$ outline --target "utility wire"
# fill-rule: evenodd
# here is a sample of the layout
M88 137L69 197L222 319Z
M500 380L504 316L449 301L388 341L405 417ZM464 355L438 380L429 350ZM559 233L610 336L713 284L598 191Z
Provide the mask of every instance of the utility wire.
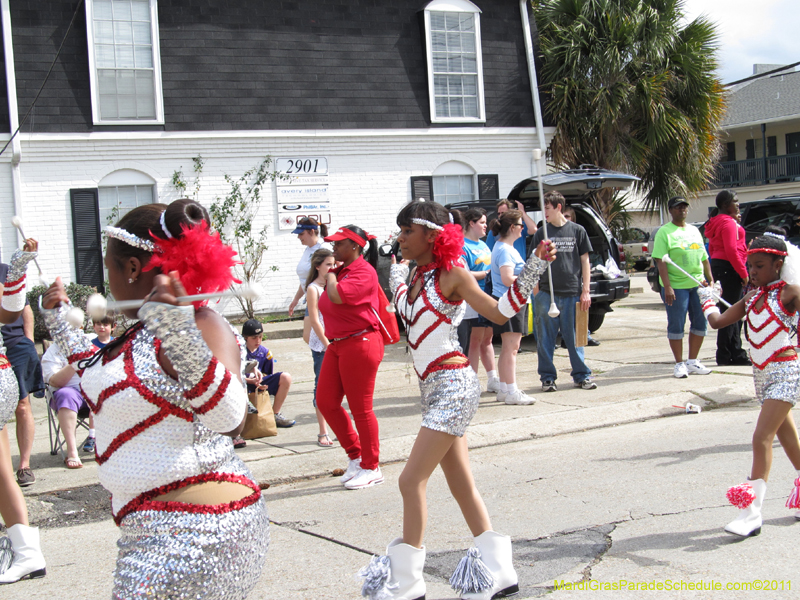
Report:
M83 4L83 0L79 0L67 30L50 67L39 90L29 108L20 123L18 127L6 144L0 152L1 156L6 150L20 131L22 127L26 122L41 94L53 70L71 30L78 14L80 8Z

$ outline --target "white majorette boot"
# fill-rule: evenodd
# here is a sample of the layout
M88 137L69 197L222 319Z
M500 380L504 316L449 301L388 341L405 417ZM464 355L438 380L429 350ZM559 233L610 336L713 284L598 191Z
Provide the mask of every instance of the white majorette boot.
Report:
M786 507L792 509L800 509L800 471L799 469L797 472L797 477L794 483L794 487L786 503ZM794 514L795 519L800 520L800 510L799 510Z
M474 538L476 546L469 549L466 556L462 558L450 580L451 587L460 593L463 600L486 600L514 595L519 592L518 579L512 563L512 547L510 537L489 530Z
M420 549L404 543L402 538L396 538L387 547L385 556L373 556L368 566L363 568L359 571L358 576L364 579L361 595L370 600L425 600L426 587L423 577L423 573L426 551L424 546Z
M40 549L39 530L22 524L18 524L8 528L7 532L14 554L13 561L8 569L0 575L0 584L13 583L22 579L44 577L46 573L45 561Z
M725 527L725 531L744 537L759 535L761 531L762 521L761 510L766 491L766 482L762 479L756 479L730 488L726 494L731 504L741 509L739 515Z

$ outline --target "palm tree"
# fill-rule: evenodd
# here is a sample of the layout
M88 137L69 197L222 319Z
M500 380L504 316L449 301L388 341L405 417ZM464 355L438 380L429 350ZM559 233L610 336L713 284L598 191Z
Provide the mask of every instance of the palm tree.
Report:
M723 86L716 75L716 33L714 25L703 16L684 24L683 0L532 0L542 61L540 87L548 97L544 106L557 128L550 148L552 161L559 168L576 168L585 163L632 173L641 178L638 188L651 211L663 206L672 195L690 195L707 187L719 152L717 132L724 110ZM611 192L599 198L603 213L611 209Z

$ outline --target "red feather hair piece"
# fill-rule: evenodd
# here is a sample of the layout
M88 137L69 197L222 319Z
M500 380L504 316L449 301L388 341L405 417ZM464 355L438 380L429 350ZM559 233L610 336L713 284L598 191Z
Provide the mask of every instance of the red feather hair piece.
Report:
M189 295L225 291L234 283L242 283L233 276L232 266L242 263L233 259L237 254L231 247L223 243L218 232L211 233L207 222L203 221L194 227L182 225L182 234L179 238L161 239L150 233L161 252L155 252L143 271L147 271L158 268L165 274L174 271L178 271L181 282ZM194 302L197 308L208 302Z
M448 272L458 261L462 255L464 242L463 231L460 226L451 223L445 225L435 240L432 252L435 261L441 269L442 268Z

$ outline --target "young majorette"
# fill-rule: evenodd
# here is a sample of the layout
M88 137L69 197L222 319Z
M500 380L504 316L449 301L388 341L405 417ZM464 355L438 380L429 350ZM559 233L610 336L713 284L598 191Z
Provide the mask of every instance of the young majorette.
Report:
M727 496L731 503L741 509L739 515L724 528L727 532L744 537L758 535L762 526L761 512L772 462L772 444L776 434L787 456L797 471L798 478L786 506L790 508L800 508L800 443L796 426L790 412L800 393L800 362L791 336L797 332L800 288L797 284L800 250L785 241L783 236L769 231L752 242L747 254L747 266L751 285L759 287L720 315L711 288L697 288L708 323L715 329L730 325L742 318L746 318L746 335L751 347L750 356L752 362L756 395L761 407L752 441L753 458L749 481L728 490Z
M102 485L112 493L112 514L121 531L112 598L165 598L244 599L260 578L269 540L267 511L258 485L233 448L231 437L241 432L246 412L247 396L241 380L241 347L230 325L212 309L177 302L179 296L224 290L231 286L235 252L208 229L209 215L201 205L186 199L171 203L143 205L126 214L115 227L106 228L109 240L105 258L111 294L118 300L144 300L142 308L125 311L126 316L141 319L118 338L94 354L86 337L65 323L68 299L59 279L42 298L43 315L49 331L71 363L81 372L81 387L95 415L98 474Z
M517 576L512 564L511 538L492 531L488 512L476 487L470 468L465 431L477 409L481 390L477 377L457 341L457 327L464 314L464 301L490 320L501 324L513 316L526 301L547 264L543 258L552 260L556 250L544 242L531 257L513 285L498 301L481 291L475 279L466 269L457 267L464 243L460 224L451 224L451 214L437 203L414 201L401 210L397 218L401 231L398 239L404 260L401 264L392 264L390 282L398 312L405 323L408 341L421 390L422 424L399 482L403 503L403 536L389 543L385 556L375 558L359 573L365 579L361 594L371 599L417 600L425 596L423 573L425 549L422 545L427 516L426 497L427 482L437 465L441 465L449 486L475 539L475 546L460 563L449 583L465 598L486 600L515 593L519 590ZM408 276L407 260L416 260L418 266L409 287L405 282Z
M41 552L38 528L29 528L26 502L14 476L6 424L13 415L19 401L19 390L17 380L5 354L6 350L0 335L0 515L6 528L13 553L13 559L9 568L0 574L0 584L13 583L22 579L44 577L46 573L44 557ZM38 245L34 239L26 239L22 252L17 250L12 256L4 284L0 286L2 297L0 308L0 323L12 323L18 318L25 306L26 271L28 263L36 257Z

